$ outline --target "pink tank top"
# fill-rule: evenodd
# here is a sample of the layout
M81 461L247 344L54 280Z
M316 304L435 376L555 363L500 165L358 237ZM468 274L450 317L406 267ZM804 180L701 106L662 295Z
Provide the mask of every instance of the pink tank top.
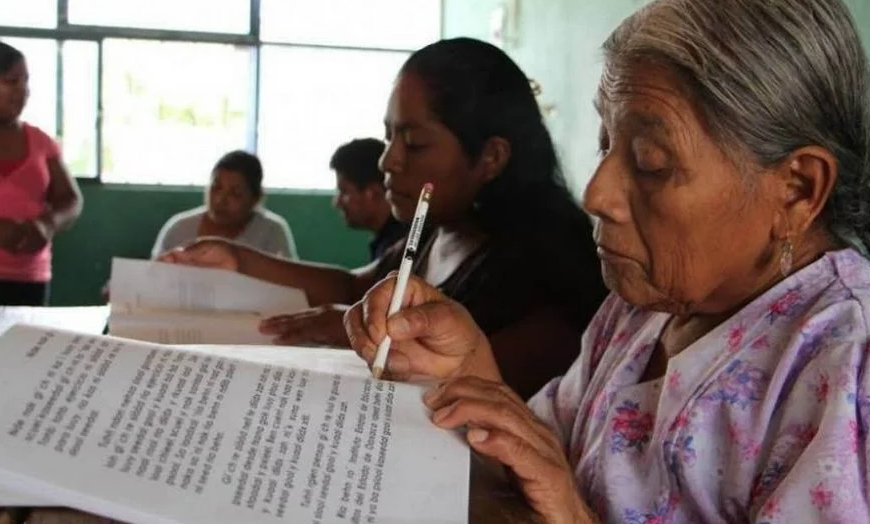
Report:
M57 144L53 139L37 128L24 123L23 128L26 135L27 149L25 159L5 164L0 172L0 218L19 220L27 220L39 217L45 211L47 192L50 178L48 160L59 158L60 152ZM48 282L51 278L51 244L38 252L25 255L12 253L0 248L0 280L7 280L27 282Z

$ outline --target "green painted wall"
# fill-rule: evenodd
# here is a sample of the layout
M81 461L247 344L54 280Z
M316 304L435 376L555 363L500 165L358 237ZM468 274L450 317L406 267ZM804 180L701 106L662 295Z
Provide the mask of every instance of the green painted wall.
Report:
M160 227L171 214L202 204L202 189L194 187L179 188L133 187L82 183L85 204L82 216L71 230L59 234L55 239L52 305L94 304L99 302L99 290L109 275L111 258L115 256L147 258ZM269 195L266 203L268 208L284 217L292 229L300 256L306 259L355 267L367 261L367 234L347 229L330 203L331 196L326 194L304 194L280 193Z

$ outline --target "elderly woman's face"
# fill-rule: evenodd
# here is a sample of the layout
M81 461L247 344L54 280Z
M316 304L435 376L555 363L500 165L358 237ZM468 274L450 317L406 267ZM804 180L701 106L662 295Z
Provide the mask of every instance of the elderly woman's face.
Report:
M640 67L616 73L609 71L602 80L597 102L602 121L600 140L600 163L584 195L584 208L596 218L596 236L605 280L609 287L630 303L673 313L722 312L732 308L758 288L762 267L769 267L772 253L771 225L777 210L771 197L778 187L762 174L753 177L753 184L747 184L745 176L712 139L695 108L679 89L675 76L660 68Z

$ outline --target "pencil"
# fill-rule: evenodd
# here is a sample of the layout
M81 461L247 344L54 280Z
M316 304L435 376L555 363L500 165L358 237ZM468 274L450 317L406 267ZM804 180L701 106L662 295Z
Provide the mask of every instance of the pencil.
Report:
M388 317L400 311L406 290L408 281L412 271L413 264L417 256L417 252L433 188L432 183L426 183L422 190L417 205L403 255L388 312ZM372 369L374 378L380 379L385 367L392 339L387 334L378 347Z

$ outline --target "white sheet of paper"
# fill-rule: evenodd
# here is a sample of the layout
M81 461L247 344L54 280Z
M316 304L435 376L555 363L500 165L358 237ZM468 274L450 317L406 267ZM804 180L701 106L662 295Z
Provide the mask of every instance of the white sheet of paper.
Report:
M418 386L377 381L370 378L295 370L109 337L89 337L17 325L0 338L0 353L5 360L0 372L0 486L12 486L55 502L132 523L312 522L451 523L467 521L469 449L457 434L439 430L430 423ZM259 350L268 360L268 347Z
M238 359L268 365L305 369L327 373L338 373L348 376L369 377L371 373L365 362L352 351L330 348L230 345L186 345L177 347L181 350L198 352L216 357ZM0 485L0 506L46 506L56 504L42 498L18 492L5 490Z
M8 328L17 323L24 323L61 329L74 330L80 332L98 334L102 333L106 325L109 314L109 306L59 307L0 306L0 333L5 332Z
M307 298L302 290L273 284L230 271L169 264L152 261L115 258L112 265L110 334L145 341L174 344L268 344L272 338L259 333L258 326L262 319L277 313L291 313L308 307Z
M109 306L57 307L0 306L0 335L15 324L22 323L94 334L101 334L105 328L109 313ZM0 506L38 506L47 504L45 499L33 495L20 493L0 487Z

